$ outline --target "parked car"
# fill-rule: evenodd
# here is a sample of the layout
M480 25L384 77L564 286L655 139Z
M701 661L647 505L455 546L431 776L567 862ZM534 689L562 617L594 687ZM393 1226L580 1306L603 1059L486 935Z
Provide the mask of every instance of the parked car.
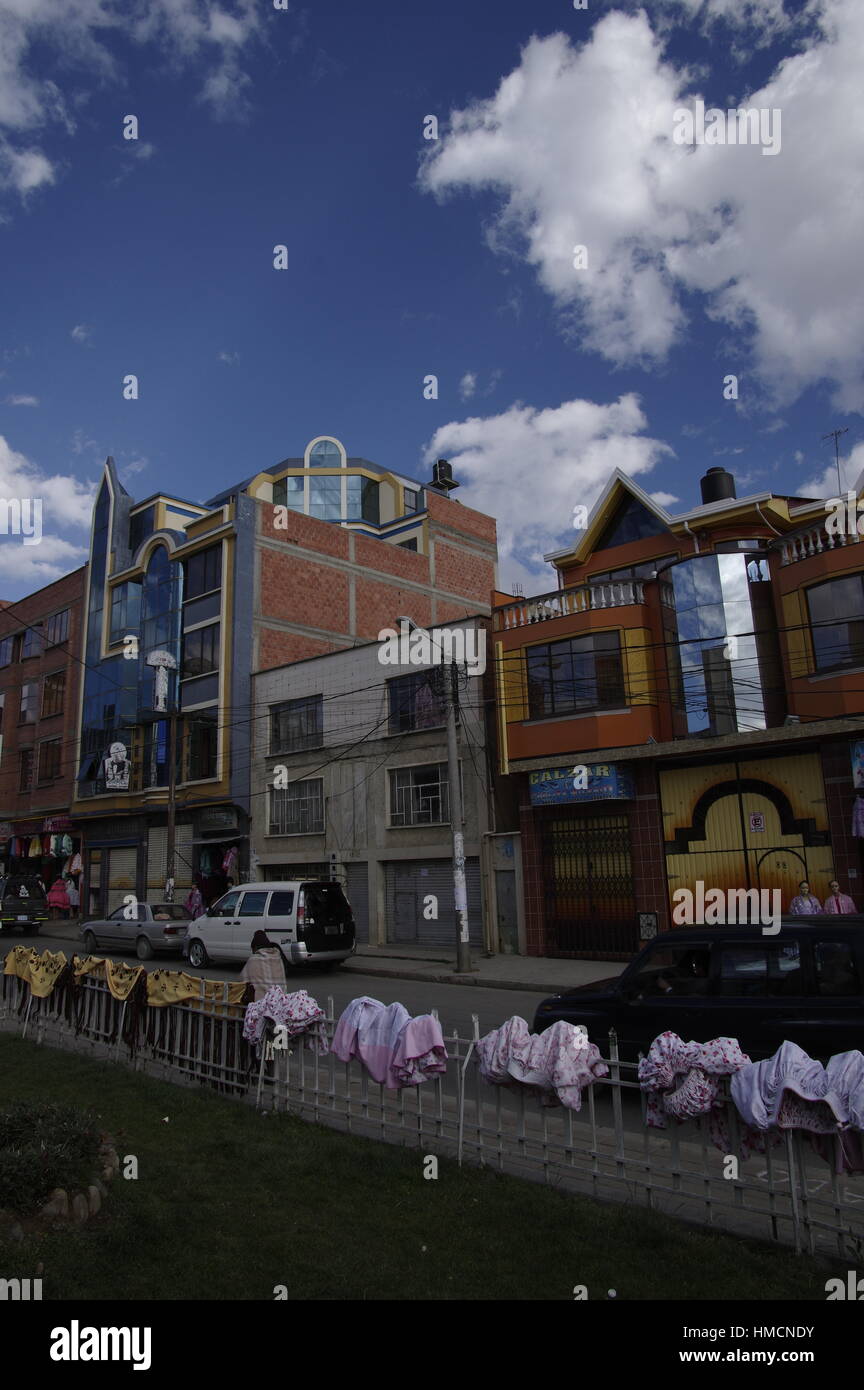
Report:
M140 960L151 959L156 952L181 955L187 930L192 920L187 910L178 903L152 903L136 902L119 907L105 919L85 922L80 931L86 951L91 955L101 948L109 948L113 950L134 949Z
M293 880L249 883L230 891L210 906L207 912L190 923L186 952L192 965L199 968L213 961L244 962L250 957L252 935L258 930L264 930L274 944L280 946L288 964L310 964L332 968L350 956L355 950L355 925L350 905L340 885L333 881Z
M541 1032L560 1019L585 1026L590 1039L608 1056L609 1028L617 1031L620 1057L633 1061L662 1031L672 1030L685 1040L703 1042L722 1036L735 1038L754 1061L772 1055L784 1040L794 1041L812 1056L824 1060L839 1052L864 1049L864 916L831 916L782 918L778 934L765 936L759 927L692 927L660 935L648 944L618 978L594 982L545 999L535 1013L534 1032Z
M44 885L37 875L12 875L4 881L0 906L0 931L11 932L17 928L24 934L36 934L43 923L49 920L49 910Z

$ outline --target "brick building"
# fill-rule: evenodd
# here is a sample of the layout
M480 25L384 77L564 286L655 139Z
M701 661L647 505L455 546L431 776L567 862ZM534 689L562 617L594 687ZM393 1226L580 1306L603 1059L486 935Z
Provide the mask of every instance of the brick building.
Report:
M86 827L86 910L95 915L116 908L126 893L158 893L165 879L172 726L175 734L176 886L181 896L200 872L209 898L226 888L225 874L248 876L251 799L266 790L253 785L252 673L368 642L406 610L421 624L490 613L496 561L495 522L448 497L450 482L443 473L427 486L348 453L333 437L319 436L298 456L255 474L201 504L164 493L136 503L125 491L109 458L94 506L85 644L87 667L81 697L81 741L74 814Z
M702 478L702 505L676 517L669 514L623 473L615 472L574 547L548 556L557 571L558 588L550 593L499 605L494 612L501 773L518 780L525 900L525 949L528 953L626 958L638 947L641 937L671 927L671 894L699 883L718 888L779 889L785 910L805 877L822 900L833 877L864 908L861 844L852 827L857 784L864 790L864 702L864 548L857 530L831 531L825 501L765 493L738 499L732 475L714 467Z
M80 650L86 566L13 603L0 602L0 862L5 873L23 870L41 873L48 885L58 876L71 854L80 849L80 832L71 813L76 766L78 697L81 671ZM30 855L41 836L41 848L60 852ZM61 844L56 837L69 836Z

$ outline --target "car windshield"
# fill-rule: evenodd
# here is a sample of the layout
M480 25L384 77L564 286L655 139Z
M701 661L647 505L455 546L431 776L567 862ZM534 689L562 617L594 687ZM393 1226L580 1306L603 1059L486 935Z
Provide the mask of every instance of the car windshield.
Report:
M45 901L45 892L36 881L29 879L9 879L4 887L3 894L4 900L15 899L30 900L35 899Z
M154 904L149 904L153 917L157 920L190 920L190 914L182 905L174 903L158 903Z

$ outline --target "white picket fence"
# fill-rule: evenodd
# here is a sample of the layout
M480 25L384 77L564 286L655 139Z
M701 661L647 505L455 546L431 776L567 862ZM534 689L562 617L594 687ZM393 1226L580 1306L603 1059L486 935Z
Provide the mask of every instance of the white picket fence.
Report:
M725 1092L722 1105L730 1136L728 1155L713 1146L703 1126L692 1120L661 1130L646 1127L635 1065L619 1061L614 1032L608 1040L609 1077L585 1089L581 1111L542 1105L536 1093L493 1086L483 1080L473 1058L479 1033L476 1017L473 1038L444 1033L449 1060L446 1074L417 1086L391 1090L373 1081L360 1062L341 1063L331 1051L321 1056L300 1036L283 1051L254 1050L242 1038L242 1007L229 1005L226 986L221 1000L199 1000L140 1011L133 1030L130 1006L113 999L103 981L85 975L74 999L32 998L27 985L14 977L0 977L0 1027L48 1044L83 1051L171 1081L212 1088L257 1105L357 1135L419 1149L426 1154L486 1166L602 1201L637 1204L684 1220L807 1250L859 1260L864 1252L864 1176L836 1174L800 1131L778 1132L764 1155L740 1157L738 1113ZM324 1033L330 1042L336 1025L332 998L327 1000Z

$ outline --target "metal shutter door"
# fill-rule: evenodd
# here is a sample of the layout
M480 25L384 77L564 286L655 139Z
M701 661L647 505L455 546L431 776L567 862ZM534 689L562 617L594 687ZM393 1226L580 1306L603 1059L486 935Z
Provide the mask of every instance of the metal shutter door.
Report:
M369 942L369 906L368 883L368 864L351 863L346 866L347 873L346 894L351 904L355 921L357 942Z
M389 862L386 869L387 941L409 944L455 946L455 926L452 864L449 859L420 861ZM480 948L483 942L479 860L475 857L466 859L466 884L468 905L470 945ZM438 900L438 919L426 920L423 915L424 899L433 894Z
M109 855L107 905L107 913L122 905L127 895L135 896L136 886L137 846L107 849L103 853Z

